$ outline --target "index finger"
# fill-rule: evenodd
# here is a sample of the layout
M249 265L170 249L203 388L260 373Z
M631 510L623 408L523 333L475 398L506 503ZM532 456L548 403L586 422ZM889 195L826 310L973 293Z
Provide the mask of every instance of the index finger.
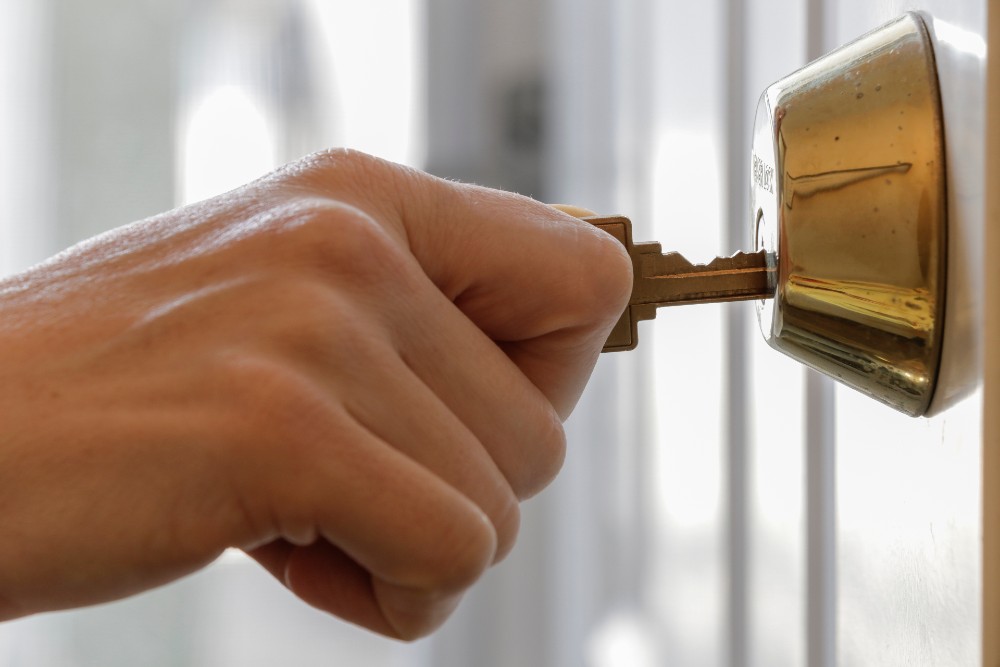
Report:
M565 419L577 401L610 329L623 311L631 291L631 262L621 245L606 233L551 207L519 195L440 179L421 172L350 151L333 151L310 157L285 171L285 177L373 213L408 248L428 277L475 325L501 346Z

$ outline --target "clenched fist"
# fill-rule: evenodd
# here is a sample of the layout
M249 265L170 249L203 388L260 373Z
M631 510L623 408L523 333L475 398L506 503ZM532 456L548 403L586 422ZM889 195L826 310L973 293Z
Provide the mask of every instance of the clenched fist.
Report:
M0 619L111 600L173 580L208 564L229 546L243 548L303 600L345 619L396 638L417 638L446 619L465 589L511 548L519 525L518 501L539 491L560 468L565 446L562 424L579 397L607 334L624 307L631 287L630 262L617 241L589 225L524 197L445 181L355 152L333 151L308 157L231 193L129 225L82 243L0 285Z

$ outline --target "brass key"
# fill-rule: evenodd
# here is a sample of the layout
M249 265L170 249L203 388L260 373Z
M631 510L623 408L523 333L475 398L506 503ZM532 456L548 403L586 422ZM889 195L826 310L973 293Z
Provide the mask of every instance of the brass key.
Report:
M706 264L693 264L677 252L663 253L659 243L633 243L631 221L625 216L583 218L585 220L609 233L625 246L632 260L634 278L632 295L628 306L615 326L603 348L604 352L632 350L638 345L637 322L656 318L657 307L674 305L772 298L775 287L774 266L770 266L766 251L762 250L756 253L738 253L730 257L719 257Z

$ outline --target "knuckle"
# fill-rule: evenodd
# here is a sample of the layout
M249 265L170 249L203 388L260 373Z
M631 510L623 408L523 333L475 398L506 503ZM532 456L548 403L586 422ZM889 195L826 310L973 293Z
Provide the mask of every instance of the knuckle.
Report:
M222 364L219 374L235 394L250 402L258 401L277 406L281 396L305 393L317 400L316 378L333 372L344 381L357 381L370 369L380 369L391 362L392 350L384 328L379 326L380 311L370 309L370 300L347 294L317 276L289 270L272 270L252 280L242 282L232 288L243 291L228 302L238 300L250 304L245 310L244 323L218 354Z
M493 530L477 529L466 533L460 537L456 536L445 542L433 569L431 578L432 588L444 591L458 591L466 589L478 580L493 561L497 546L497 540Z
M396 638L405 641L413 641L425 637L441 626L452 613L461 599L460 595L409 589L386 584L376 579L373 583L373 591L383 616Z
M277 534L298 544L310 544L316 537L313 489L306 483L315 473L315 462L322 459L329 444L328 435L337 432L337 417L321 387L307 374L257 354L224 361L226 380L221 389L228 395L223 417L229 425L224 433L214 432L210 435L217 443L219 458L225 465L220 477L232 488L232 497L238 500L238 515L253 540ZM289 484L287 480L303 480L301 484Z
M279 216L278 234L282 243L298 253L305 253L326 260L349 261L362 258L367 247L381 242L385 235L379 233L377 223L362 210L342 202L318 199L312 199L302 206L291 210L287 215Z
M371 168L381 162L378 158L354 149L339 147L314 152L284 166L275 172L275 177L282 180L309 186L328 183L332 180L335 184L345 175L353 172L360 168Z
M326 395L333 399L346 399L352 387L365 386L368 378L389 376L395 353L389 334L379 324L380 314L371 312L362 304L335 292L317 281L293 279L272 287L277 305L265 316L271 320L268 338L257 343L272 360L274 366L287 366L289 392L294 395L304 384L307 391L314 391L306 381L297 379L296 373L334 380L326 388Z
M350 345L357 330L363 327L362 317L353 311L353 305L329 287L313 277L293 275L281 275L273 278L261 291L260 299L261 309L267 317L265 334L272 339L263 343L273 343L279 353L291 349L324 356L335 350L338 344Z
M393 230L357 207L341 202L329 200L312 200L306 206L283 218L278 231L280 247L284 248L288 263L295 267L311 267L337 279L339 285L370 288L386 287L403 284L406 271L410 270L411 259L405 243Z
M327 175L333 172L339 173L359 171L373 172L378 170L389 163L375 156L355 149L344 147L336 147L316 152L302 159L301 163L306 169Z
M405 571L397 573L395 579L404 585L427 592L448 593L460 592L468 588L478 580L493 561L497 548L497 535L486 515L479 513L474 520L467 516L458 521L453 522L449 529L443 532L432 548L420 556L413 554L402 567Z
M453 524L450 530L435 540L433 550L420 556L411 553L400 571L392 572L391 585L376 584L376 592L383 614L400 639L411 640L424 636L441 625L453 610L462 593L476 582L490 565L498 561L508 551L516 532L519 515L516 502L511 502L501 522L510 535L501 555L499 551L497 534L490 528L491 520L480 512L471 524L467 515Z
M505 496L505 501L500 508L494 510L490 515L496 534L496 551L494 555L493 563L497 563L503 560L511 551L515 545L520 526L520 507L516 497L508 492Z
M367 196L369 200L386 200L389 204L405 201L405 198L397 195L410 195L419 190L418 183L428 184L437 181L418 170L349 148L334 148L312 154L286 168L286 174L310 188L325 192L351 192Z
M226 394L238 421L237 439L244 446L261 443L268 452L276 441L286 446L296 441L295 434L301 431L303 419L315 415L321 408L321 395L313 381L290 365L259 355L243 354L232 356L221 363L223 367L220 373L224 378L222 391Z
M371 155L351 149L338 149L320 154L316 163L317 175L325 184L338 188L346 188L359 193L377 191L390 168L390 163Z
M531 444L532 450L530 460L532 464L524 469L515 485L512 481L512 486L519 499L523 500L534 496L551 483L562 467L566 454L566 437L562 422L554 410L547 410L539 425L537 434Z

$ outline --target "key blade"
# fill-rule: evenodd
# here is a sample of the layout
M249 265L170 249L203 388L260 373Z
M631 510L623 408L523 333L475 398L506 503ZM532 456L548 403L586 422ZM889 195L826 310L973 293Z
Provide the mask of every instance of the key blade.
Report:
M706 264L693 264L677 252L662 255L644 254L640 257L639 267L640 275L636 281L630 305L660 306L759 299L773 297L775 281L774 275L775 267L764 250L754 253L739 252L730 257L719 257Z
M632 260L634 277L633 290L628 306L610 333L602 351L608 352L633 350L638 344L638 322L655 318L658 306L759 299L773 297L776 281L775 259L762 251L757 253L738 253L732 257L718 258L706 264L693 264L680 254L673 252L663 254L660 243L633 243L631 221L625 216L587 217L586 221L610 234L624 246Z

